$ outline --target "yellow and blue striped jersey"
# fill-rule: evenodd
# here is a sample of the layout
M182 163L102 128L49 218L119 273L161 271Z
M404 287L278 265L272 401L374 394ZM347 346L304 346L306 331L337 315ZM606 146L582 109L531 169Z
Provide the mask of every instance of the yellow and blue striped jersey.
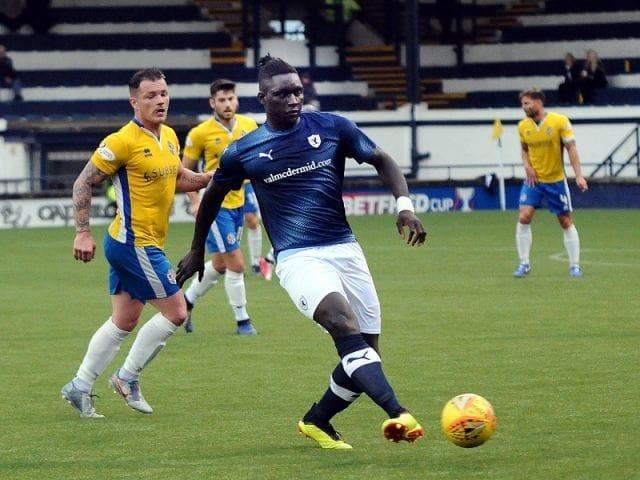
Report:
M200 159L204 151L204 171L212 171L218 168L222 153L229 144L257 128L256 122L248 117L236 114L233 129L229 130L213 117L201 123L190 130L185 141L184 156L194 160ZM242 207L244 203L244 189L230 191L222 202L222 207L232 209Z
M164 248L170 213L175 195L176 182L180 164L180 146L175 132L170 126L162 125L159 138L132 120L119 130L107 136L92 155L91 160L98 169L112 177L116 195L117 213L108 230L110 235L117 241L137 246L154 246Z
M545 183L553 183L566 179L563 161L563 153L564 145L575 139L572 125L568 118L564 115L548 111L539 125L534 120L528 117L518 122L518 130L521 143L527 145L530 162L537 175L539 181Z

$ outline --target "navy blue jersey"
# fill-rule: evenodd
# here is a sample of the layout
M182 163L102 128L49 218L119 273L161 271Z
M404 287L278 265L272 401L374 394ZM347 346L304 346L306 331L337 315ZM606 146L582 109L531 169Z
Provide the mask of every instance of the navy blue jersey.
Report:
M289 249L328 245L354 241L355 237L347 221L342 196L342 188L346 157L354 158L358 163L367 162L373 155L375 144L351 121L338 115L322 112L310 112L300 114L300 121L291 129L283 131L274 131L266 124L230 145L222 155L220 166L213 177L216 183L238 189L246 178L250 179L259 203L264 225L276 253Z

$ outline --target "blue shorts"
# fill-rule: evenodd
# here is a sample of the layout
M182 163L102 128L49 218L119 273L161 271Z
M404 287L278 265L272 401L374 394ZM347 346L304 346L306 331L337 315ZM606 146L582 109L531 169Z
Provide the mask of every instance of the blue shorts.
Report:
M538 208L542 206L542 201L546 200L549 210L556 215L571 213L572 209L570 193L566 179L561 181L553 183L544 183L538 182L535 186L531 187L524 183L521 190L519 201L519 205L526 205Z
M207 239L207 248L210 253L228 253L240 248L240 243L244 220L243 206L235 209L220 208L219 212L211 226Z
M256 196L253 188L250 182L244 185L245 190L245 194L244 213L250 213L259 214L259 208Z
M104 238L104 247L105 255L110 266L109 273L109 284L110 294L114 295L122 291L127 292L131 297L144 303L148 300L169 297L177 293L180 289L176 282L174 270L163 251L157 247L138 247L118 242L107 233Z

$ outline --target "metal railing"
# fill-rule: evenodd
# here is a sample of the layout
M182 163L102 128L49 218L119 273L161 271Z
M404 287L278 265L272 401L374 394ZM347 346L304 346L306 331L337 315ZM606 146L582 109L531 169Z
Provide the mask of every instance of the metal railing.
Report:
M601 171L604 176L613 177L617 177L629 166L635 164L636 168L636 175L640 177L640 124L637 124L635 128L631 131L591 173L589 177L594 177Z

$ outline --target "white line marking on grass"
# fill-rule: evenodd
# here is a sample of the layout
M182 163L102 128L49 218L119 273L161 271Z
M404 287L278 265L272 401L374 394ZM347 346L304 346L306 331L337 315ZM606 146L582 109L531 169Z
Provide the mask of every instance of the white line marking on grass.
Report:
M581 256L586 253L593 257L607 257L607 254L616 253L622 253L628 255L629 261L619 262L615 262L600 260L585 260L581 258L580 264L598 265L602 266L621 267L640 268L640 262L638 261L640 250L636 249L622 249L583 249L581 252ZM565 262L568 261L566 252L560 252L549 255L550 260Z

